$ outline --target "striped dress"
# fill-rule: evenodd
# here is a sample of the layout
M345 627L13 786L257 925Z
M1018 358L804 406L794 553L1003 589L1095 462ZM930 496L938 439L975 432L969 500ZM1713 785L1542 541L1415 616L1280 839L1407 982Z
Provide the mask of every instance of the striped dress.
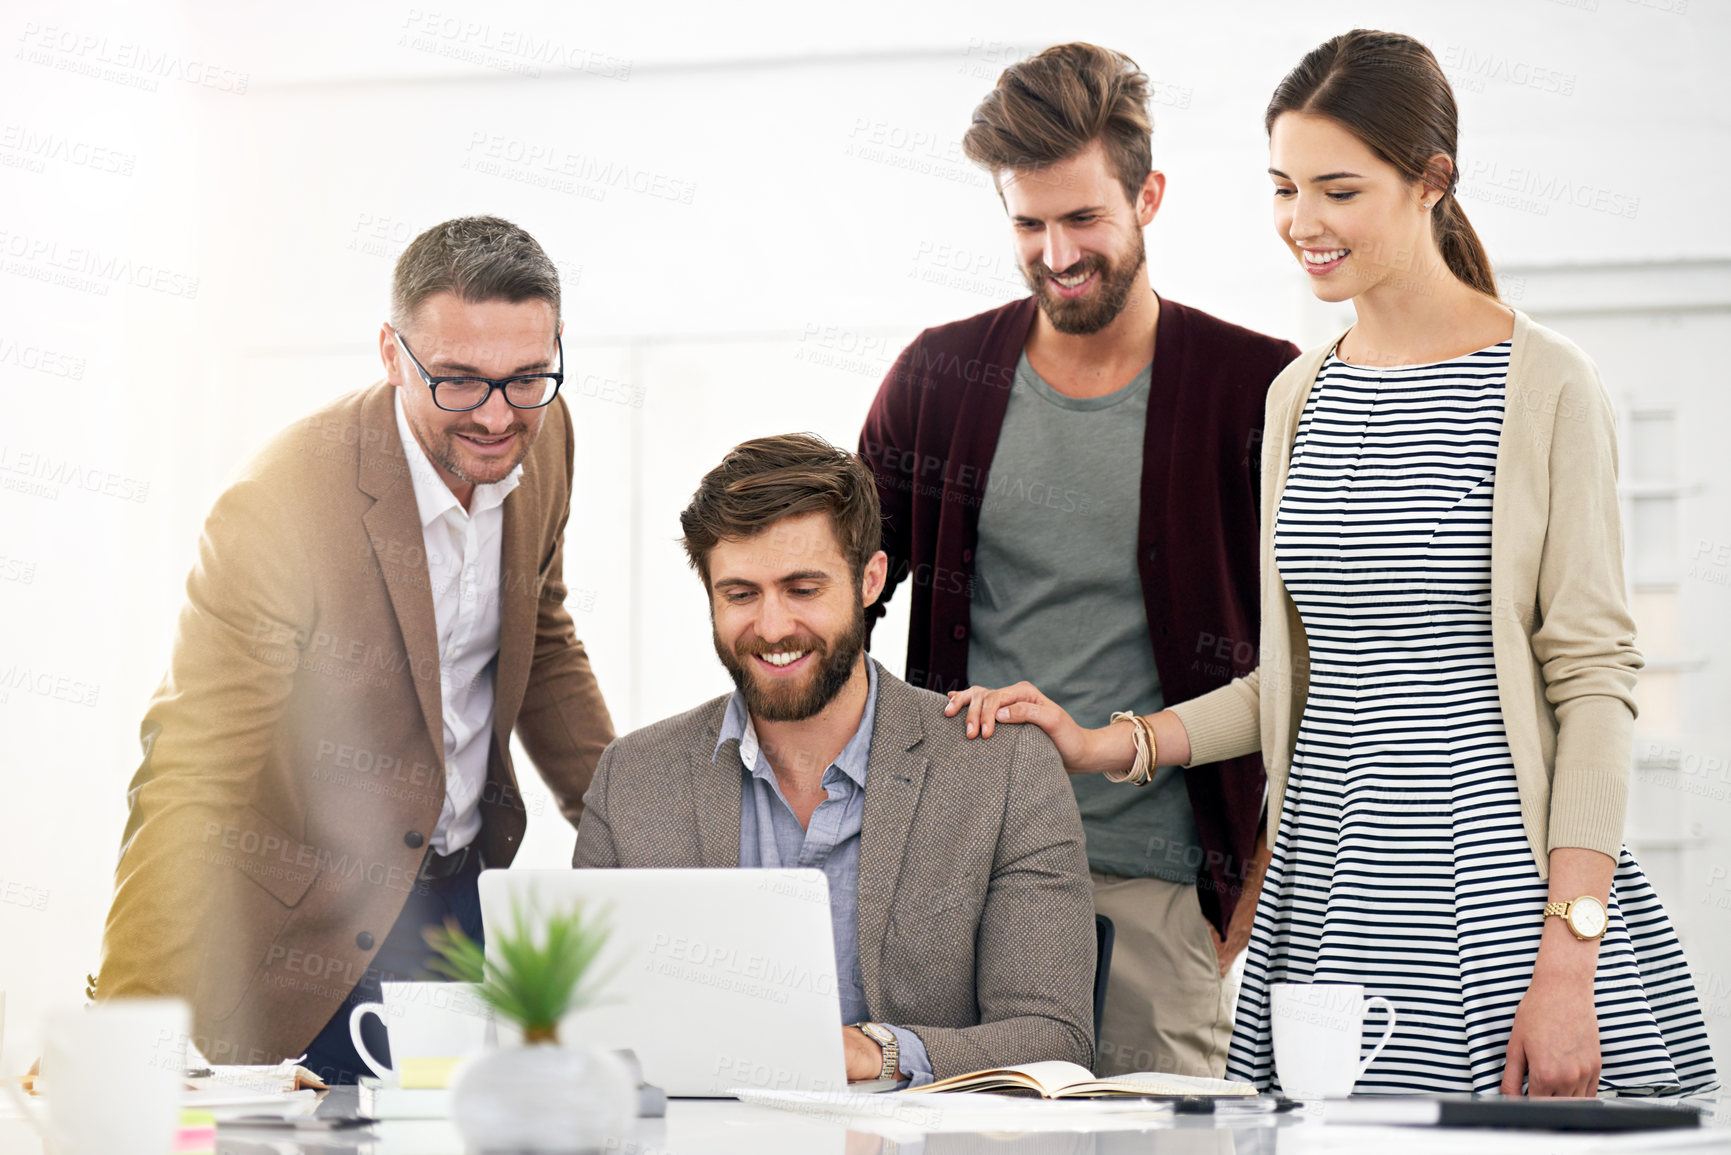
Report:
M1506 342L1447 362L1378 370L1326 359L1302 415L1274 528L1275 562L1303 622L1311 659L1309 695L1248 953L1227 1072L1262 1087L1278 1086L1270 1034L1270 984L1282 981L1356 983L1394 1003L1399 1019L1394 1038L1356 1086L1358 1092L1494 1092L1502 1080L1512 1019L1533 975L1547 893L1529 849L1497 692L1491 637L1490 574L1492 492L1511 345ZM1650 884L1625 848L1617 864L1595 984L1605 1090L1702 1089L1716 1082L1701 1010L1678 940ZM1365 1032L1372 1042L1382 1034L1382 1014L1371 1014Z

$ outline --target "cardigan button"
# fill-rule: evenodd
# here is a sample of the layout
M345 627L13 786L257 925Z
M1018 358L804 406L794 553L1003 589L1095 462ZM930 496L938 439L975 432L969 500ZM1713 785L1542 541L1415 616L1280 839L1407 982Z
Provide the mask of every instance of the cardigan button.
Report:
M967 635L967 626L957 624L952 628L952 637L957 641L961 641L965 639Z
M371 950L375 944L375 940L372 934L364 931L357 935L356 940L357 947L362 950Z
M974 552L971 548L962 550L961 561L965 564L973 562Z
M425 840L423 835L418 831L411 830L404 835L403 840L405 845L412 849L418 849L424 844Z

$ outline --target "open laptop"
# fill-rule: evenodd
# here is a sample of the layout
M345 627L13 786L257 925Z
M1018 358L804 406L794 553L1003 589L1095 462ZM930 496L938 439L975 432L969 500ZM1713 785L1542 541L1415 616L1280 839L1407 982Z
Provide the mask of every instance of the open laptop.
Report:
M496 934L510 926L514 901L543 914L580 908L604 914L612 932L595 966L607 980L599 1002L566 1017L559 1038L569 1045L635 1050L646 1080L675 1097L724 1097L730 1088L824 1091L847 1089L827 879L812 869L664 869L567 870L495 869L480 874L479 891L488 958L495 961Z

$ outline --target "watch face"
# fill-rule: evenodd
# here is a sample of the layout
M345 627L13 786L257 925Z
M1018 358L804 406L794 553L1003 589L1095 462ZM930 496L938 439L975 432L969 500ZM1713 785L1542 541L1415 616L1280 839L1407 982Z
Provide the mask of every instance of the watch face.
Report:
M1576 933L1585 938L1595 938L1603 933L1607 925L1607 915L1604 907L1597 899L1590 897L1582 897L1574 902L1570 910L1569 921Z

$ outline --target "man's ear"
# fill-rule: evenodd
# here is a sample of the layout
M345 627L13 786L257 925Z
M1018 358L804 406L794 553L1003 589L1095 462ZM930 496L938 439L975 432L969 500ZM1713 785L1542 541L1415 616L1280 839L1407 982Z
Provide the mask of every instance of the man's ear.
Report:
M399 354L392 326L387 322L383 322L379 331L379 351L387 380L391 385L396 385L400 376L398 360Z
M1133 207L1140 226L1145 227L1151 224L1163 200L1166 179L1164 173L1158 170L1151 170L1145 178L1141 189Z
M867 562L862 577L861 590L862 606L871 606L877 601L887 582L888 559L885 551L879 550Z

